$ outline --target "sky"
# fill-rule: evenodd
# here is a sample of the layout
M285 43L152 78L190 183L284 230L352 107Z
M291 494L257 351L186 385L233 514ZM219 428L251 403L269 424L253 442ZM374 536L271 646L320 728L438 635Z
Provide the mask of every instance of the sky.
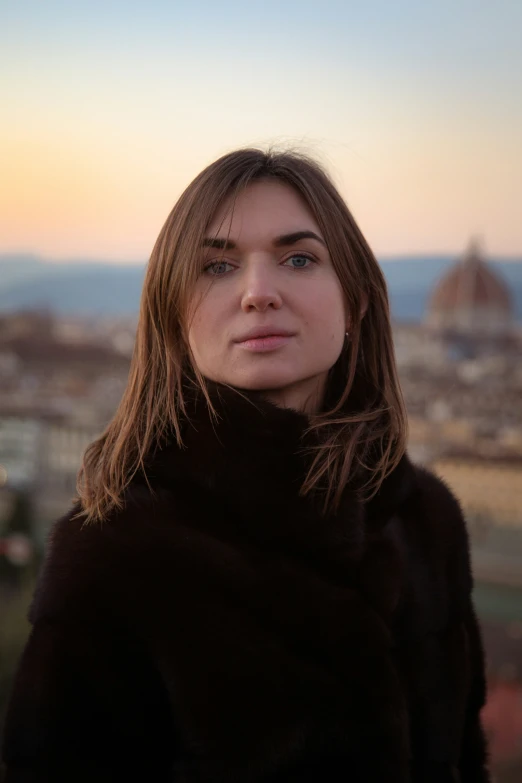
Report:
M35 253L54 260L86 259L141 263L146 261L163 223L182 191L204 166L235 147L276 145L308 151L327 167L377 257L463 252L471 236L479 236L489 256L522 258L522 2L518 0L367 0L363 3L349 0L248 0L183 0L137 2L114 0L0 0L0 84L3 119L0 125L0 253Z

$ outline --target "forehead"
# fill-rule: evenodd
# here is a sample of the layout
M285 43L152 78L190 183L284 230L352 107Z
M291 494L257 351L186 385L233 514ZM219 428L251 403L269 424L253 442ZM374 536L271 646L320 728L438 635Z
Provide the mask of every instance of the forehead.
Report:
M212 219L207 230L207 235L225 237L229 235L237 241L241 238L272 237L300 230L309 229L321 234L320 230L313 216L301 195L290 186L281 182L268 180L252 183L237 197L233 205L232 196L225 200Z

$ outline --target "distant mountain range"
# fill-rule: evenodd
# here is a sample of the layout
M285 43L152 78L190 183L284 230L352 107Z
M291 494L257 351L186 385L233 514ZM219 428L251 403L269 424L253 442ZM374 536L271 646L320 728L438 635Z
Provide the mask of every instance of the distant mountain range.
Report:
M46 307L60 314L97 315L132 315L137 313L146 265L115 264L84 260L55 263L36 256L0 254L0 313L26 308ZM379 259L387 281L392 314L395 319L414 322L422 320L431 290L449 266L455 263L456 256L421 256ZM493 269L509 286L514 300L516 320L522 323L522 258L517 260L490 259Z

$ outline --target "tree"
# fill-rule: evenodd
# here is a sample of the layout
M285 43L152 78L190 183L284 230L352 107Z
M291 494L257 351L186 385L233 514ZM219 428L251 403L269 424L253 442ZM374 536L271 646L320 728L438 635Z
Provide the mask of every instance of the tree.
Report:
M32 568L34 557L33 532L33 513L32 500L30 494L27 490L16 490L11 510L1 533L0 542L0 584L17 588L22 586Z

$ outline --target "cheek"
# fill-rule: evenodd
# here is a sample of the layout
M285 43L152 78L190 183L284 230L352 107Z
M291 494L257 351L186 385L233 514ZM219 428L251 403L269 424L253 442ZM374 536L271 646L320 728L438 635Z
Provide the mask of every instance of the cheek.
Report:
M191 304L189 309L188 328L189 341L192 345L193 342L199 342L205 339L205 332L211 319L212 309L211 299L209 291L197 291Z
M344 333L346 330L346 310L343 293L339 286L336 282L332 281L329 285L325 286L320 289L315 291L314 295L309 304L309 312L314 325L317 327L317 338L322 335L327 336L329 340L341 337L344 339Z
M203 292L198 292L191 310L191 315L189 319L188 340L191 350L196 357L210 357L215 355L220 340L225 332L226 316L226 299L218 287L211 287Z
M206 324L208 324L208 320L205 316L205 308L201 303L198 307L193 309L189 317L188 328L188 344L197 362L200 358L207 343Z

